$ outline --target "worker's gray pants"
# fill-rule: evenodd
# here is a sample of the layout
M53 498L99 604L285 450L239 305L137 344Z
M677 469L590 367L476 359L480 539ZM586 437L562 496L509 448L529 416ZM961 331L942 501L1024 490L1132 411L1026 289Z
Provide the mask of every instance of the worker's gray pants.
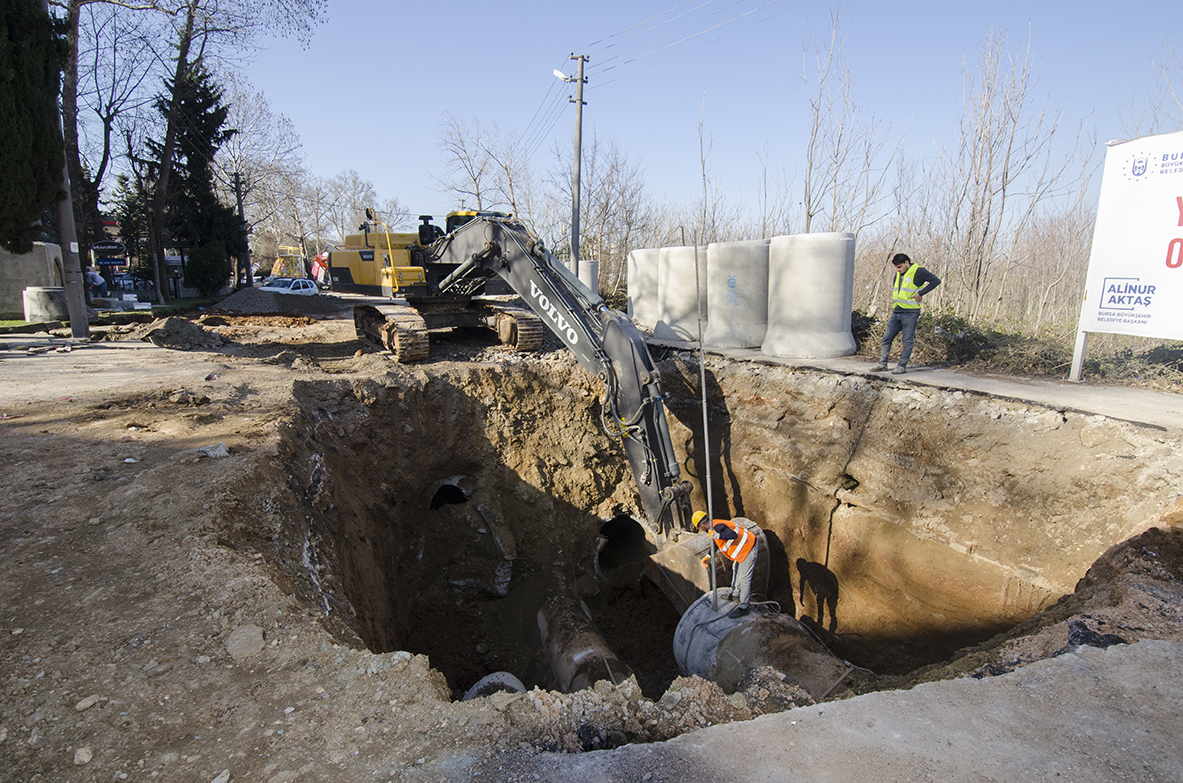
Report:
M739 563L733 563L732 600L737 600L741 607L749 607L751 595L751 589L757 557L759 552L759 542L756 541L744 561Z
M913 348L914 338L921 309L907 310L895 309L889 317L881 343L881 353L880 364L887 365L891 346L896 336L902 332L902 348L898 366L906 368L910 360Z

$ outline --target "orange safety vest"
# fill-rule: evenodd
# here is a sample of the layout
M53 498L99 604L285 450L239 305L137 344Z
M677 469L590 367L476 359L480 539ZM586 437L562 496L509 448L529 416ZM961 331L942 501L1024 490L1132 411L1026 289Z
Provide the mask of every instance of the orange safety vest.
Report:
M757 537L743 525L738 525L732 520L714 519L711 528L710 535L716 545L725 557L737 563L742 563L754 547ZM727 541L719 539L714 529L714 524L722 524L731 528L736 532L737 538Z

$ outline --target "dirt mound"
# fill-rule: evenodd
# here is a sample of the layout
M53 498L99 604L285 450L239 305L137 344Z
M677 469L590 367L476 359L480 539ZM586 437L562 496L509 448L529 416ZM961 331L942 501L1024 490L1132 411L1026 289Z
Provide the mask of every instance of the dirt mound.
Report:
M169 317L130 329L126 334L127 339L146 341L163 348L185 351L217 349L225 345L226 341L223 337L205 330L201 325L179 317Z
M207 314L198 318L197 322L206 327L261 326L268 327L290 327L309 326L317 323L318 319L306 316L266 315L258 315L240 316Z
M306 296L274 293L253 288L248 288L237 292L218 303L213 312L253 314L303 315L313 317L332 317L351 309L350 305L335 297L318 295Z
M489 701L505 712L509 728L501 742L504 748L524 743L540 750L574 752L614 748L628 743L662 741L698 728L749 719L757 715L812 703L803 691L785 683L771 669L753 675L747 689L728 696L717 684L695 677L678 677L658 702L644 698L634 677L616 686L602 680L592 688L569 694L535 689L525 694L496 694Z

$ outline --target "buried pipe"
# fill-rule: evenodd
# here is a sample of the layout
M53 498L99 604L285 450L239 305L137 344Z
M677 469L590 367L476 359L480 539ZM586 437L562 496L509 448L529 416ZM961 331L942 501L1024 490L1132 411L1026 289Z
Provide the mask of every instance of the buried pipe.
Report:
M729 618L731 592L729 588L719 588L716 596L708 594L702 596L684 613L675 633L674 644L675 659L682 674L699 676L716 682L728 693L734 692L749 671L762 666L770 666L785 675L785 680L802 688L818 702L852 672L854 666L836 658L797 619L778 613L763 615L758 612L741 618Z
M547 601L538 613L538 623L543 646L560 689L566 694L591 687L598 681L605 680L618 684L633 676L633 672L609 647L595 627L587 607L579 600L566 596L557 596Z
M467 701L477 698L487 697L499 692L514 693L524 693L526 689L522 682L515 676L509 672L499 671L485 676L471 687L463 696L461 701Z

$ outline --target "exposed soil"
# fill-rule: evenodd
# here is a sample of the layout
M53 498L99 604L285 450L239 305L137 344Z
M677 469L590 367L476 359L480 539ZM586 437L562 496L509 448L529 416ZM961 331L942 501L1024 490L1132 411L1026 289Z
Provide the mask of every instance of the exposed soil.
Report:
M573 752L667 739L697 728L809 704L809 697L773 671L756 671L735 695L699 678L672 677L659 665L630 682L566 695L540 688L465 702L452 700L482 673L502 668L500 639L472 638L464 614L489 615L497 599L477 588L437 615L411 591L395 618L406 626L409 652L391 650L366 633L359 606L344 605L353 559L316 543L318 514L329 515L343 500L319 488L300 445L319 437L327 459L350 465L339 450L359 448L351 430L371 426L362 409L311 405L309 395L403 405L447 424L433 438L467 426L444 401L443 381L512 389L496 368L525 364L577 414L552 432L583 427L596 411L594 382L549 340L541 356L522 357L478 335L433 339L431 362L407 369L357 343L348 317L315 318L332 297L312 297L276 317L270 303L138 327L111 342L32 355L9 344L1 359L0 539L7 555L0 579L0 762L10 780L374 781L469 780L505 753ZM1082 644L1101 647L1144 639L1183 640L1183 513L1177 508L1150 520L1157 528L1105 552L1072 594L997 638L907 676L859 680L857 690L883 689L939 678L995 676ZM507 418L506 432L521 432L520 442L500 445L522 491L497 507L507 519L532 513L557 547L629 508L627 470L595 443L578 445L566 466L537 466L531 452L550 399L489 401L485 416ZM553 576L585 595L603 631L624 656L653 660L668 617L644 614L660 595L646 582L621 591L588 587L596 572L590 551L556 563L519 534L513 588L539 594ZM378 464L353 485L357 525L378 524L393 502L419 508L478 548L489 543L473 504L491 496L490 479L477 478L469 503L430 508L429 482L472 456L448 454L420 486ZM531 652L537 627L532 616L495 622L490 633ZM440 553L439 568L477 567ZM572 506L545 500L541 476L551 476L550 494ZM655 769L644 780L672 780L672 770ZM128 337L165 347L138 350ZM494 547L483 562L501 562Z

